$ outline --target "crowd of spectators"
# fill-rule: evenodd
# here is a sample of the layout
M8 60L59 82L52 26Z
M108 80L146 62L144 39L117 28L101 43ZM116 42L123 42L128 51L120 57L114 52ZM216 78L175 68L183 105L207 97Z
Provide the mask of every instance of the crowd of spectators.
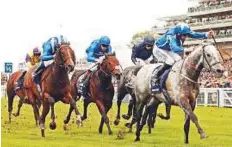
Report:
M208 72L207 70L203 69L203 70L200 77L198 82L199 82L201 87L204 88L232 88L232 59L225 61L224 68L225 66L225 71L224 76L220 78L216 78L212 72Z
M231 0L209 0L207 1L202 1L199 6L195 7L192 7L188 8L188 12L191 13L202 11L216 9L225 7L229 7L232 6L232 4Z

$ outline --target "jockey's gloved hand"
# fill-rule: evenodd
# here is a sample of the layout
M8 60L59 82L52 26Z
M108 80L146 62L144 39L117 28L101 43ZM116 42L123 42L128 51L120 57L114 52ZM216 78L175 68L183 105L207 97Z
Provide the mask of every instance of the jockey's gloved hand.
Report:
M96 59L96 63L101 64L103 61L103 59L99 58L100 59Z
M141 64L140 61L137 61L136 60L135 65L140 65Z
M209 30L211 31L207 32L207 37L211 37L214 36L215 38L216 34L213 30Z
M150 64L156 63L155 62L155 60L153 58L150 62Z

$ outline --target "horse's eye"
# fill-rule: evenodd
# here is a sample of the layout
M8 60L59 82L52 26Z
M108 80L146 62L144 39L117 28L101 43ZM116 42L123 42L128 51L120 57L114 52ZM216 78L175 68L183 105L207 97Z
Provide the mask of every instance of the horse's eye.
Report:
M212 55L208 54L207 53L207 57L210 57Z

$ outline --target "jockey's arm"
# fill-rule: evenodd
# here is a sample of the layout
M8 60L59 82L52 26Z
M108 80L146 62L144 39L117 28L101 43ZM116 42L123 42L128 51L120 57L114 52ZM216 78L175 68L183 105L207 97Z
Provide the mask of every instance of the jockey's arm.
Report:
M107 49L107 53L112 53L112 48L110 44Z
M27 68L31 68L32 66L31 62L26 62L26 66Z
M136 59L136 48L135 45L132 49L132 52L131 59L134 64L136 64L137 60Z
M207 38L208 37L207 33L201 32L197 32L191 31L191 33L189 35L190 38L201 39Z
M183 47L178 45L175 37L173 36L168 36L169 45L171 50L176 53L180 53L184 51L184 48Z
M89 50L87 56L87 61L90 62L96 62L96 58L94 56L94 50Z
M41 60L44 61L48 61L54 59L54 56L49 53L49 52L45 50L43 53L42 57L41 55Z

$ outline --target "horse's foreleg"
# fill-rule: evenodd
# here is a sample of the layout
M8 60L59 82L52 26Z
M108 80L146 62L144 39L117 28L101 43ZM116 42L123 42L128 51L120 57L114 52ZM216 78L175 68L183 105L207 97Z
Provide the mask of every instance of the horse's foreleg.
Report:
M188 136L189 132L190 124L190 118L185 112L185 122L184 126L185 138L185 143L188 144L189 142Z
M101 116L101 121L99 127L99 133L102 134L104 122L104 118L102 117Z
M198 131L198 132L200 135L200 137L201 139L206 138L206 135L200 125L198 121L198 119L196 115L195 115L193 111L195 107L195 102L190 105L187 99L183 98L181 98L181 106L184 111L195 125L197 127ZM185 143L188 143L188 132L190 125L189 126L187 120L184 127L185 132L186 131L185 135L186 135L185 139Z
M118 94L117 105L118 111L117 109L117 114L116 118L114 122L115 125L118 125L120 121L120 110L122 101L126 94L126 92L122 90L118 90Z
M103 105L102 101L98 100L96 100L96 104L101 114L104 119L104 121L108 129L109 136L110 135L112 135L112 131L109 124L109 119L107 115L108 110L109 112L110 106L109 108L105 108L104 103Z
M24 92L20 89L18 90L17 90L16 94L18 95L20 99L18 105L18 109L16 113L14 113L12 114L16 117L20 115L20 110L24 102L24 98L25 98Z

